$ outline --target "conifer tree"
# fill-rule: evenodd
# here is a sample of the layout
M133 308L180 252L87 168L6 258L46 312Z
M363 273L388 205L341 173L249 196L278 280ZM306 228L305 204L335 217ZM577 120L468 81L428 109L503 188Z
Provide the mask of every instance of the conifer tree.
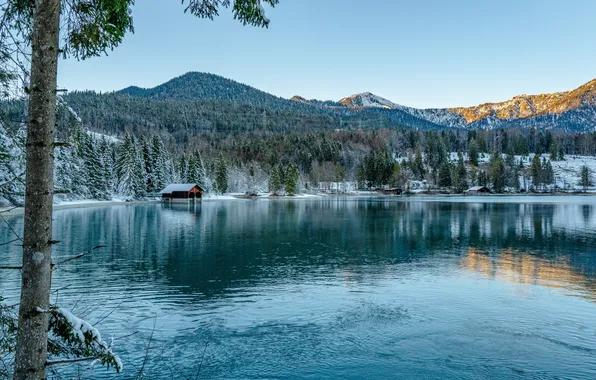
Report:
M551 162L545 158L544 157L542 162L541 169L541 182L545 185L550 185L554 183L554 173Z
M365 173L365 169L363 165L360 165L358 168L357 180L358 184L358 188L361 190L363 190L367 188L366 178ZM271 188L271 183L270 186Z
M531 169L531 175L533 186L537 189L541 186L542 182L542 168L539 155L535 154L532 160Z
M155 186L153 182L154 177L153 172L155 165L153 161L153 157L150 146L145 137L141 139L140 147L144 170L146 175L146 192L150 193L154 193L156 191Z
M216 163L215 172L215 179L217 192L222 194L228 192L228 173L226 163L223 157L221 155Z
M151 144L151 157L152 169L149 175L155 191L156 192L160 191L166 187L171 180L171 175L170 160L167 152L159 136L154 135Z
M587 165L583 165L580 170L580 178L579 185L582 186L584 191L586 191L588 187L592 186L592 180L590 170L588 166Z
M458 192L462 192L468 187L467 172L464 161L463 154L460 152L458 152L458 159L456 169L457 176L456 191Z
M126 197L135 198L140 198L146 195L146 184L144 162L142 154L139 150L134 140L130 135L126 134L123 142L120 148L117 163L117 168L119 180L118 187L118 193Z
M280 167L278 166L274 166L271 171L271 172L269 180L269 190L272 194L277 195L281 192L282 186L282 176L280 172Z
M99 150L95 145L95 141L88 135L83 139L82 152L85 170L85 178L91 198L101 200L105 200L110 198L108 187L106 180L107 175L105 166L101 158Z
M441 187L449 187L452 185L451 170L450 164L446 162L445 162L439 166L439 178L438 185Z
M502 193L504 191L506 179L506 171L505 164L502 157L499 153L495 152L491 158L490 167L490 174L494 191L498 193Z
M183 152L180 156L178 166L178 173L179 179L181 183L188 183L188 165L186 156Z
M296 165L290 164L287 169L285 175L285 190L288 195L293 195L296 193L298 180L300 175L299 171Z
M416 179L423 179L425 175L425 170L422 155L420 149L417 149L415 155L412 167L411 169Z
M473 138L472 138L469 143L468 150L468 158L470 163L475 166L478 166L479 160L478 162L479 156L479 147L477 141Z
M488 186L490 178L484 170L479 170L477 180L477 184L480 186Z

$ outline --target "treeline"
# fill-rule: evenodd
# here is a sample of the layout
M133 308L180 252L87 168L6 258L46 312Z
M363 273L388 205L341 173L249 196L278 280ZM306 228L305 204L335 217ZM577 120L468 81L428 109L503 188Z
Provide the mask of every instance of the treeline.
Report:
M59 114L58 138L63 145L56 148L56 191L61 197L75 199L141 198L159 191L170 183L197 183L210 193L262 193L289 194L330 188L329 183L354 183L351 188L370 189L386 187L408 188L413 181L424 182L428 188L453 192L460 192L473 185L489 186L496 192L553 189L555 178L552 162L564 160L570 155L596 156L596 133L566 133L559 131L525 130L517 129L470 131L460 130L420 131L403 129L304 131L281 133L260 130L192 133L181 127L182 140L173 137L169 129L157 128L148 124L146 128L107 136L87 131L87 124L93 125L93 119L80 117L70 106L62 103ZM24 134L18 120L23 108L14 103L4 117L12 115L16 123L0 130L0 195L6 202L17 203L24 193ZM571 185L587 187L593 183L591 169L586 166ZM102 113L102 107L97 107L95 112Z

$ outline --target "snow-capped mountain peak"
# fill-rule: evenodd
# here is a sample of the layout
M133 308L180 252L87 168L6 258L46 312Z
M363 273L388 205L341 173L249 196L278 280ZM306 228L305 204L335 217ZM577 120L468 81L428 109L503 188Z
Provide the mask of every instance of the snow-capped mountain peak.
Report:
M394 103L384 98L374 94L370 92L363 92L365 93L356 94L343 98L338 102L350 108L371 107L375 108L398 109L403 109L404 107L400 105Z

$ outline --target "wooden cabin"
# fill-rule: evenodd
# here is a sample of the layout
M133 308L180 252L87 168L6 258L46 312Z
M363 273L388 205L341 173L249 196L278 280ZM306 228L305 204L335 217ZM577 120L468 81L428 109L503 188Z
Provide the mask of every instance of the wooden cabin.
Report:
M403 189L399 188L388 188L386 189L382 189L381 192L382 194L387 195L400 195L403 193Z
M161 193L162 201L167 202L191 202L201 200L204 191L199 185L195 184L170 184L164 189L159 193Z
M474 186L465 191L465 193L466 195L483 194L491 193L490 189L488 187L484 186Z

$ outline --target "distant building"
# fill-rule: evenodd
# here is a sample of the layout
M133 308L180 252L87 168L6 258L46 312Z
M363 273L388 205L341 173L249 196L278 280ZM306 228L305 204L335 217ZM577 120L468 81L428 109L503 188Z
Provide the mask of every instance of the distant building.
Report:
M488 187L484 186L474 186L465 191L465 194L471 195L478 194L482 194L491 193L490 189Z
M173 202L190 202L198 200L201 200L204 191L199 185L195 184L170 184L164 189L160 192L162 197L162 201Z
M403 193L403 189L399 188L386 188L382 190L381 189L382 194L387 195L400 195Z

